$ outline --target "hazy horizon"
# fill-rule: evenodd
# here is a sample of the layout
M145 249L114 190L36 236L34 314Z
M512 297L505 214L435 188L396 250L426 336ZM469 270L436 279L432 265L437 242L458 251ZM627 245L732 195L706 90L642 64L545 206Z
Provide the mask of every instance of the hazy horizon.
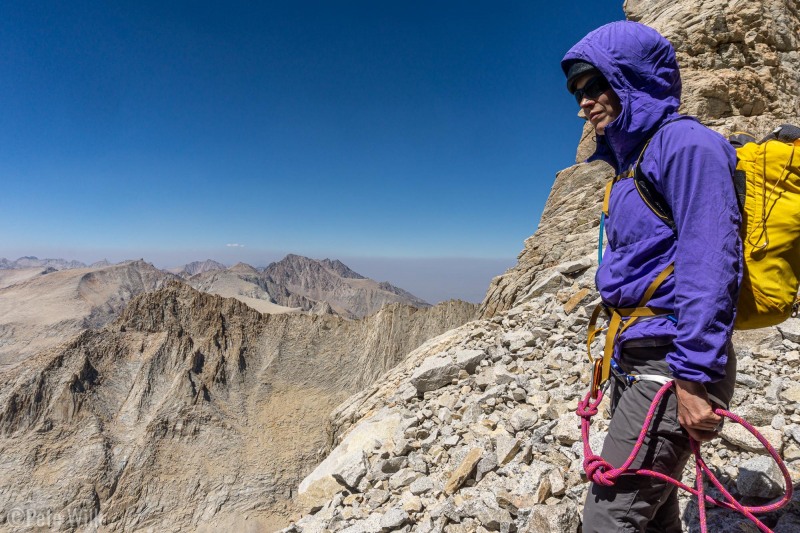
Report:
M300 255L318 260L327 259L338 259L357 273L380 282L386 281L432 304L454 299L475 303L482 301L493 277L501 274L516 263L516 259L484 258L423 257L411 258L356 256L342 256L334 254L309 255L292 251L267 251L249 250L245 247L214 255L212 251L197 251L195 255L190 251L166 251L140 250L136 253L127 255L122 251L78 251L66 249L41 250L42 253L20 253L16 250L0 251L0 257L12 261L25 257L35 257L40 260L51 259L73 260L89 265L104 260L114 263L142 259L160 269L166 270L182 266L194 261L214 260L229 267L239 262L247 263L255 267L265 267L284 258L288 254Z

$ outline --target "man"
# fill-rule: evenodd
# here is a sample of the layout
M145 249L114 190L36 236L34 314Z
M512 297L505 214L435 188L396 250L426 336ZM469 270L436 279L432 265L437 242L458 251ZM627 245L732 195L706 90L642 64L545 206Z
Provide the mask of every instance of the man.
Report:
M730 343L742 266L739 233L740 216L731 177L736 163L735 151L727 141L692 118L679 115L681 80L673 46L655 30L634 22L613 22L590 33L565 54L562 64L568 86L596 133L597 150L588 160L605 160L620 174L634 168L638 159L641 174L667 202L675 228L657 216L639 194L633 179L619 179L611 189L605 226L608 244L595 280L605 306L609 308L635 308L654 279L672 262L675 269L657 289L647 306L671 312L637 321L616 338L615 358L624 372L631 374L659 374L675 380L675 394L669 393L649 429L647 439L632 468L650 468L679 478L690 453L688 436L702 442L713 437L721 419L713 411L709 395L726 407L731 398L735 376L735 358ZM681 532L677 495L673 486L645 476L621 476L613 488L592 484L584 507L583 532ZM631 452L659 383L642 380L631 385L612 377L612 418L601 456L617 468Z

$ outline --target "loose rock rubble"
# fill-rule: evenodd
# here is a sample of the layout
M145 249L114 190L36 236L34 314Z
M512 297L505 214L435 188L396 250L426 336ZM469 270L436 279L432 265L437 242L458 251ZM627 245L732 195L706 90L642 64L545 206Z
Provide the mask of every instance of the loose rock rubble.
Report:
M357 467L342 463L332 469L326 461L303 482L325 487L326 476L351 480L329 488L328 499L312 505L313 513L300 518L283 532L372 532L391 531L575 533L580 529L580 511L588 484L582 471L583 445L575 407L589 385L584 340L590 305L578 305L565 312L565 305L578 295L585 300L596 269L571 272L572 288L557 295L545 294L492 319L473 322L453 333L448 341L413 356L402 366L389 373L373 388L340 407L332 422L342 442L332 455L371 426L370 439L359 438L365 444L350 456ZM781 327L749 332L736 338L741 376L732 409L745 415L785 457L796 483L800 478L800 404L794 397L800 374L793 359L800 346L781 332L796 330L798 321L794 318ZM761 446L752 444L750 434L734 423L728 423L718 438L703 447L704 457L733 494L751 504L782 495L783 479ZM765 520L778 531L791 531L800 520L799 500ZM600 452L608 421L608 404L604 403L592 426L591 449ZM748 521L728 511L710 508L709 519L722 530ZM687 528L697 522L695 503L686 495L681 496ZM684 472L684 482L695 482L692 462ZM363 474L354 486L353 470Z

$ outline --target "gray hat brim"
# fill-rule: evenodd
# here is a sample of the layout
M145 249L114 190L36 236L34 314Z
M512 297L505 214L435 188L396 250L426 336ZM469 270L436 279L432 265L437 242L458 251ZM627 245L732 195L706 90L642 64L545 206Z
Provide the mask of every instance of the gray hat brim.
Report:
M574 93L575 89L574 85L578 78L583 75L590 72L595 72L599 73L598 69L593 65L589 63L580 61L577 61L571 64L567 72L567 88L570 93Z

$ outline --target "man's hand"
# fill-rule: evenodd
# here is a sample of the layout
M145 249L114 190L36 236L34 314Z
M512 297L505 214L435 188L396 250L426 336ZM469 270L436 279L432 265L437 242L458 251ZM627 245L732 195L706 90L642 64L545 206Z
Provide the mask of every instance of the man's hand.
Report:
M679 379L675 379L675 387L678 404L678 422L686 429L690 436L699 442L703 442L713 439L716 435L715 430L723 419L714 413L705 388L703 384Z

